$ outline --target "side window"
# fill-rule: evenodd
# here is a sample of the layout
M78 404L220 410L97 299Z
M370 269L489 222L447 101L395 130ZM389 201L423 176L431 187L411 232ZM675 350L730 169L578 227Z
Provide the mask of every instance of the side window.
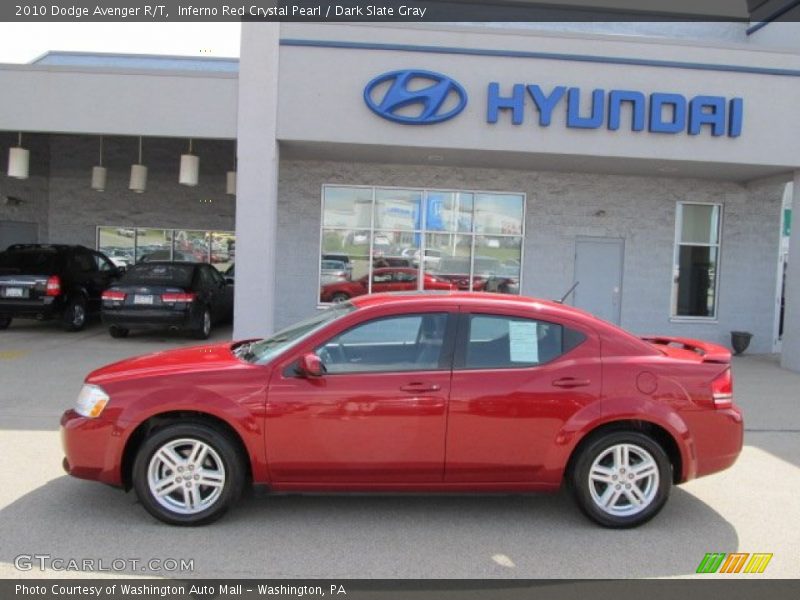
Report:
M73 254L73 258L72 260L73 264L78 271L86 273L97 271L97 265L94 258L90 253L83 251L78 251Z
M210 278L212 284L218 286L224 283L224 278L216 268L211 267L207 269L208 274Z
M328 341L315 352L321 358L329 374L364 372L396 372L440 369L440 364L448 315L444 313L427 313L389 317L373 320L354 327Z
M489 369L531 367L549 362L580 344L586 337L581 333L554 323L517 317L473 314L469 316L469 332L464 362L464 367L468 369Z
M201 266L199 269L199 279L200 283L203 288L208 288L213 287L214 281L212 276L210 267Z
M401 282L412 282L416 281L416 274L414 273L404 271L396 272L396 281Z
M109 272L115 269L114 265L108 260L99 253L95 253L93 256L95 260L96 265L99 271L104 273Z
M373 283L390 283L393 278L393 274L390 272L385 272L381 273L377 273L373 275Z

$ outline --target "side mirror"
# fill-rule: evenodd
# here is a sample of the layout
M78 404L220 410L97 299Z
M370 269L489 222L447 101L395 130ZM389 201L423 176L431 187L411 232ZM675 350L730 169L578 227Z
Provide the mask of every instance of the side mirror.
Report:
M325 371L324 365L321 359L315 353L307 353L300 358L299 369L302 374L308 377L321 377Z

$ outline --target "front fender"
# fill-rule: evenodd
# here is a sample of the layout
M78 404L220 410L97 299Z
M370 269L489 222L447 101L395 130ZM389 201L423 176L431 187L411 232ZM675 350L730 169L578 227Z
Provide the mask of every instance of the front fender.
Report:
M118 426L119 441L117 462L122 468L124 451L138 427L147 420L162 414L185 411L205 414L224 422L234 430L241 440L249 458L254 481L261 482L268 480L263 427L263 412L265 400L265 390L250 402L237 402L209 388L182 383L138 393L127 401L120 403L123 407L113 415Z

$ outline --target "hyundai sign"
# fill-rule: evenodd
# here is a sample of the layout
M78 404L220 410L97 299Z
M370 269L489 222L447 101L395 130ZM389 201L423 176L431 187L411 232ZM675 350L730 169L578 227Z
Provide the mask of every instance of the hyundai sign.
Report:
M557 111L566 112L567 128L647 131L657 133L698 135L707 132L714 136L738 137L742 134L744 99L710 95L699 95L689 98L678 93L657 92L648 94L634 90L613 90L595 89L587 93L577 87L557 86L546 88L536 84L516 83L504 86L497 82L490 82L486 92L486 122L493 125L503 120L519 126L527 120L533 119L542 127L549 127ZM370 109L383 118L402 124L427 125L446 121L460 114L467 105L468 97L464 87L448 76L426 70L400 70L386 73L371 80L364 89L364 100Z
M425 70L402 70L386 73L377 77L368 83L364 91L364 98L368 107L381 117L404 124L429 124L441 122L453 118L463 110L467 103L467 94L462 86L447 76ZM414 106L418 109L413 114L399 112L409 106Z

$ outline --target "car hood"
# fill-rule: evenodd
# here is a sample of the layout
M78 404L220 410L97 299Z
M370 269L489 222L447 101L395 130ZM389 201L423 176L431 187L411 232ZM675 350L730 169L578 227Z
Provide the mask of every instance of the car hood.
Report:
M107 365L90 373L85 382L99 385L124 379L129 379L176 374L187 374L232 368L246 368L251 365L237 358L231 350L238 344L228 342L217 344L191 347L153 353L127 359Z

